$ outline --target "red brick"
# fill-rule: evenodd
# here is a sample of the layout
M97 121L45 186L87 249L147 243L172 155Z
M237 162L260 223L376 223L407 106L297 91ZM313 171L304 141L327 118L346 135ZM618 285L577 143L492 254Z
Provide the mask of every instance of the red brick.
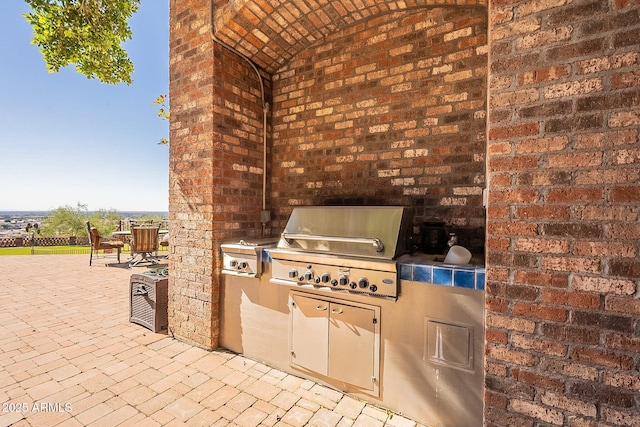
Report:
M541 302L566 306L573 307L591 308L596 309L600 306L600 297L597 295L577 292L565 291L554 289L543 289L541 295Z
M582 344L583 345L596 346L600 341L600 335L598 330L590 327L562 324L552 323L547 322L541 325L541 332L547 338L565 342Z
M492 329L487 329L485 333L485 337L486 341L496 344L506 345L508 342L508 336L506 332Z
M616 351L620 351L637 354L640 353L640 338L626 334L611 333L606 335L606 347Z
M582 203L600 201L604 199L604 194L602 189L584 188L579 189L573 188L575 189L551 189L547 194L546 201L552 203L562 202L563 203L575 203L577 202Z
M560 392L564 389L565 381L560 378L529 371L519 368L514 368L512 374L514 379L539 388Z
M516 236L521 235L536 235L538 231L538 224L536 223L519 221L515 222L507 221L508 222L500 221L501 222L492 221L487 224L487 231L492 234L499 235L512 235Z
M627 297L623 297L614 295L610 295L605 297L605 303L604 307L608 310L613 312L624 313L632 315L639 316L640 314L640 300L635 299Z
M535 304L522 302L514 303L513 310L513 314L517 316L523 316L535 319L541 319L559 322L563 322L567 320L568 316L567 310L563 308L539 304Z
M600 258L583 258L564 256L553 256L549 255L547 256L543 256L542 263L542 268L546 270L580 273L601 273L602 267Z
M536 123L529 123L527 124L518 125L499 127L494 127L489 130L489 138L495 140L511 138L515 138L538 135L539 133L539 125Z
M568 285L568 276L562 274L537 272L521 271L514 272L514 282L535 286L541 286L559 288L566 288Z
M548 167L565 168L569 167L572 168L580 168L593 167L601 165L603 154L601 153L572 153L568 154L564 154L548 155Z
M569 244L567 241L551 239L529 238L518 238L515 242L515 249L518 251L536 253L553 253L558 254L567 253L569 249Z
M572 352L571 357L574 360L604 367L625 370L630 370L633 366L633 358L629 356L615 353L600 349L580 347L576 347Z
M495 158L489 162L489 170L492 172L506 171L510 171L526 169L533 169L538 167L539 161L538 157L528 156L520 156L516 158Z
M614 187L609 190L609 200L613 202L620 202L624 203L635 202L640 202L640 187L636 186L628 186L626 187Z
M533 366L535 362L534 356L526 352L522 351L517 351L502 347L494 346L488 348L488 352L487 356L492 359L493 359L509 363L509 364L525 366Z
M496 250L506 250L508 249L510 245L511 239L507 238L492 237L487 239L487 248L493 249Z
M539 205L541 206L531 205L533 206L517 207L515 210L514 217L520 219L558 220L565 220L569 218L570 211L568 207L562 206L557 206Z
M494 192L490 193L489 197L490 203L502 203L519 204L534 203L538 201L539 195L536 190L507 190L500 192Z
M615 257L636 257L638 254L636 245L631 243L615 242L575 242L573 252L575 255L582 256L592 256Z
M577 218L584 221L625 221L632 222L637 220L640 212L639 208L632 205L616 205L612 206L608 205L597 205L591 204L586 206L577 208L575 209Z
M559 66L553 66L525 72L518 76L519 82L520 85L535 84L555 80L569 76L569 71L567 65L561 65Z

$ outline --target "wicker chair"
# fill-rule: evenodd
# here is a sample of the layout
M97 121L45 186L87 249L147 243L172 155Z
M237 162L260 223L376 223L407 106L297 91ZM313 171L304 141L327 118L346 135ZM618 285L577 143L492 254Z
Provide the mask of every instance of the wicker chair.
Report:
M111 250L115 249L117 252L117 256L118 264L120 261L120 254L124 244L122 241L107 239L100 235L100 233L95 226L93 228L88 220L86 223L90 244L90 259L89 264L91 267L94 254L95 252L97 256L99 250Z
M131 226L131 239L130 246L133 259L129 262L129 266L132 267L137 265L142 262L146 262L154 264L158 263L153 254L158 252L159 238L159 226Z

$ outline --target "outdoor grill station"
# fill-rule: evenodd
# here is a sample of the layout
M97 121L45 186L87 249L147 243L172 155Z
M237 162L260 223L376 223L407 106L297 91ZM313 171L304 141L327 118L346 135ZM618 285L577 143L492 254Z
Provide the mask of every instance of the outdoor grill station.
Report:
M247 239L221 245L223 260L222 301L220 346L281 370L314 380L367 401L398 412L431 426L474 426L482 418L484 298L484 266L449 264L442 262L444 254L413 253L413 216L409 208L394 206L306 206L294 208L281 235L277 238Z

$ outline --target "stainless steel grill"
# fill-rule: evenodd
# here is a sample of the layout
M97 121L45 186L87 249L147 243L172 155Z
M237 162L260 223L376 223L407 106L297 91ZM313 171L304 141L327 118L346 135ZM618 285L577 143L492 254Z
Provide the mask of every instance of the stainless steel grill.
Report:
M276 248L270 251L273 261L271 282L335 291L359 293L391 298L398 297L398 276L396 258L408 251L408 241L412 227L412 217L407 207L381 206L363 207L299 207L294 209Z

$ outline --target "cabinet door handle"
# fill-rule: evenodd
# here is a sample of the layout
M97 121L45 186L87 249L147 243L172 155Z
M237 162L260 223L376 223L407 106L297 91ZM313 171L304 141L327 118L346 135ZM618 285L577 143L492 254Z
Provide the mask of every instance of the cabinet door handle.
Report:
M329 307L325 306L318 305L316 308L316 310L321 311L325 311Z
M343 313L343 309L341 308L337 310L331 310L331 313L334 314L341 314Z

